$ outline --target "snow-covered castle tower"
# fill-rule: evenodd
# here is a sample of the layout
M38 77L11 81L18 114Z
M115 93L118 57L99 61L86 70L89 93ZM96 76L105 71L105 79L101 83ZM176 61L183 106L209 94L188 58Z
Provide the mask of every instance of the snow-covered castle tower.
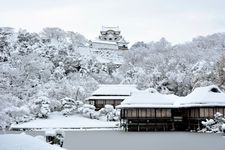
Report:
M116 27L105 27L103 26L101 31L100 32L100 36L94 40L90 40L89 43L89 45L91 48L95 48L101 50L128 50L128 45L129 43L125 41L125 40L120 34L121 32L118 26Z

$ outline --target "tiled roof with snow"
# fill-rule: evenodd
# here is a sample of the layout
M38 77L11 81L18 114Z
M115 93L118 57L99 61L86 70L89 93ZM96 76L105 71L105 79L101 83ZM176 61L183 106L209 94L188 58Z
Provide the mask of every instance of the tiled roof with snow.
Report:
M217 86L213 85L211 86L197 88L191 93L188 95L184 97L179 97L175 95L167 95L158 93L157 91L153 89L149 89L144 91L140 91L132 94L131 96L126 98L117 108L149 108L153 107L158 108L158 107L163 108L167 107L174 108L184 107L201 106L225 106L225 93L220 90Z
M87 99L89 100L123 100L128 97L126 96L92 96Z
M109 85L111 84L106 84L104 85L100 85L99 89L98 89L91 95L96 96L96 95L99 96L97 95L108 96L128 96L132 94L130 93L137 91L136 86L137 85L127 85L119 84L115 84Z
M225 93L220 90L218 86L214 85L210 85L212 86L201 87L194 89L190 94L185 97L184 98L180 104L181 105L199 106L199 105L203 106L214 105L225 105Z
M175 101L163 94L161 94L154 89L147 89L149 90L135 92L129 97L128 97L116 108L133 107L139 108L146 107L173 107L173 105Z

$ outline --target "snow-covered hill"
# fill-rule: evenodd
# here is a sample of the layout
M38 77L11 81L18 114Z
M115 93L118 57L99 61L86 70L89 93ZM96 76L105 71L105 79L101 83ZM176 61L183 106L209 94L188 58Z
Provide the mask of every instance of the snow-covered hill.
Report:
M16 31L12 28L0 28L0 99L1 103L0 108L0 128L8 127L12 123L21 122L25 122L38 117L49 117L45 115L39 115L43 112L63 111L62 100L67 97L71 98L75 100L84 101L93 91L97 89L99 84L137 84L139 89L154 88L163 93L182 95L186 95L192 91L195 87L210 85L214 84L219 86L223 89L225 85L225 33L218 33L204 37L198 37L187 43L177 45L173 45L164 38L156 42L137 42L127 51L101 51L87 47L88 41L83 35L69 31L65 31L58 28L46 28L40 33L31 33L25 30Z

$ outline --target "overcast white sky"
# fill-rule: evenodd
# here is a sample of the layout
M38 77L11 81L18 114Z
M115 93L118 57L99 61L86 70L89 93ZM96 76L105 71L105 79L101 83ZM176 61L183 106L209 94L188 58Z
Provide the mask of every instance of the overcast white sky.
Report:
M125 37L125 39L132 43L136 41L156 41L163 37L174 44L189 41L194 37L201 35L205 35L220 32L225 32L225 0L0 0L0 26L9 26L17 29L22 28L32 32L40 32L43 27L59 27L65 30L69 30L81 33L90 39L91 39L97 36L102 25L107 26L120 26L122 33Z

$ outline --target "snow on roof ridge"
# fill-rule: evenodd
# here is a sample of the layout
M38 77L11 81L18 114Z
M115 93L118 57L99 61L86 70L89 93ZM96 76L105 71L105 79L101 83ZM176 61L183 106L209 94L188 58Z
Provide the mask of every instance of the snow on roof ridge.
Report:
M216 85L209 85L211 86L199 87L195 88L189 95L185 96L183 102L182 100L181 105L188 104L195 104L208 103L206 104L215 103L225 103L225 93L220 90L220 88ZM211 91L214 90L216 91Z
M126 98L121 104L132 104L130 105L135 104L169 104L173 105L174 101L173 100L166 97L166 95L160 93L155 90L153 90L155 92L152 92L148 90L145 90L141 91L133 92L131 96ZM139 99L139 101L136 100ZM153 89L149 89L151 90Z
M95 95L131 95L131 93L137 90L136 87L136 85L130 84L103 84L98 86L100 87L95 91L94 91L92 95L94 96Z
M194 91L197 89L204 89L202 88L206 89L208 88L208 89L213 87L220 88L216 85L210 85L206 86L196 87L193 89L191 90Z
M111 30L120 31L119 26L112 27L102 26L102 30L100 31L104 31Z

